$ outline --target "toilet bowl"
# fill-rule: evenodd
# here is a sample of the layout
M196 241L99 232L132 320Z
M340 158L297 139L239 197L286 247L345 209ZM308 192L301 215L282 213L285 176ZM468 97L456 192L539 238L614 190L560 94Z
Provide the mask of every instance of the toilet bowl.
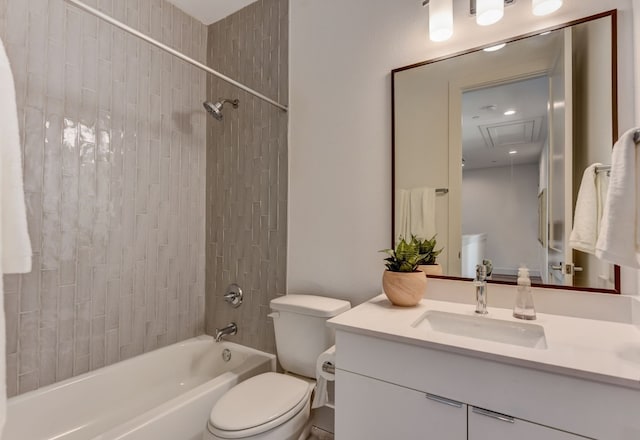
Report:
M271 372L262 374L243 381L225 393L216 403L211 411L203 440L245 439L250 440L298 440L305 437L311 409L311 396L315 386L314 376L318 357L336 342L334 331L326 326L326 321L350 308L350 303L342 300L309 295L286 295L272 300L270 305L274 313L268 316L273 317L278 361L287 374Z
M241 439L262 440L298 440L305 428L310 412L310 398L315 385L314 381L306 381L286 374L274 373L265 373L244 381L227 392L214 406L211 412L204 439L209 440Z

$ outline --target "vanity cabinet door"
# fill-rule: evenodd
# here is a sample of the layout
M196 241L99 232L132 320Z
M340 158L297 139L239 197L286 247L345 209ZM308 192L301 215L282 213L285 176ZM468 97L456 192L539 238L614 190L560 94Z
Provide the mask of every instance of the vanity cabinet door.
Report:
M515 439L522 440L583 440L587 438L584 437L536 424L524 421L516 418L469 406L469 411L468 421L469 433L468 440L511 440Z
M340 370L336 371L336 394L335 427L336 440L467 440L467 412L466 405L414 390Z

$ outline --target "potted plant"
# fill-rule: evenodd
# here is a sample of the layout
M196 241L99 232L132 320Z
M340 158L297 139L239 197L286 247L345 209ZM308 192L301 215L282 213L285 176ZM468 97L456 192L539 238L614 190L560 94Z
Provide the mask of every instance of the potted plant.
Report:
M427 282L427 280L423 272L418 269L418 263L425 256L418 252L418 248L415 241L407 241L402 237L394 249L388 249L380 251L389 255L385 260L386 269L383 275L383 288L384 292L390 301L395 305L407 307L417 305L423 297Z
M442 248L436 251L436 234L430 239L423 240L413 235L412 236L412 241L418 249L419 254L424 255L418 263L418 268L426 274L429 275L443 275L442 266L436 262L436 259L444 249Z

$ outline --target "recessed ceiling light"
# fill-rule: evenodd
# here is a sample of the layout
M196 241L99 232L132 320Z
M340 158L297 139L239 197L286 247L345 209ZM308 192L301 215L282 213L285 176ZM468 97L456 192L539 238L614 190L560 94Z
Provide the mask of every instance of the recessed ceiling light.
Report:
M516 114L516 111L512 109L510 109L504 112L505 117L506 116L510 116Z
M510 153L508 154L512 155L517 154L517 151L516 150L512 150L508 152Z
M488 47L483 49L486 52L493 52L501 49L505 47L506 45L506 43L502 43L500 44Z
M487 105L480 107L480 110L489 111L493 111L497 110L497 105L493 104L491 105Z

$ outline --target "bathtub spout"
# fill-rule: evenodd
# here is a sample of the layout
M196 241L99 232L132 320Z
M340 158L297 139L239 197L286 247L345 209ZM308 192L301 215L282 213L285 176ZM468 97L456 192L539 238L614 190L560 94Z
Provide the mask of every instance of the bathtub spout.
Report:
M214 338L216 342L220 342L222 340L223 336L229 335L233 335L237 334L237 325L233 322L221 329L215 329L215 336Z

